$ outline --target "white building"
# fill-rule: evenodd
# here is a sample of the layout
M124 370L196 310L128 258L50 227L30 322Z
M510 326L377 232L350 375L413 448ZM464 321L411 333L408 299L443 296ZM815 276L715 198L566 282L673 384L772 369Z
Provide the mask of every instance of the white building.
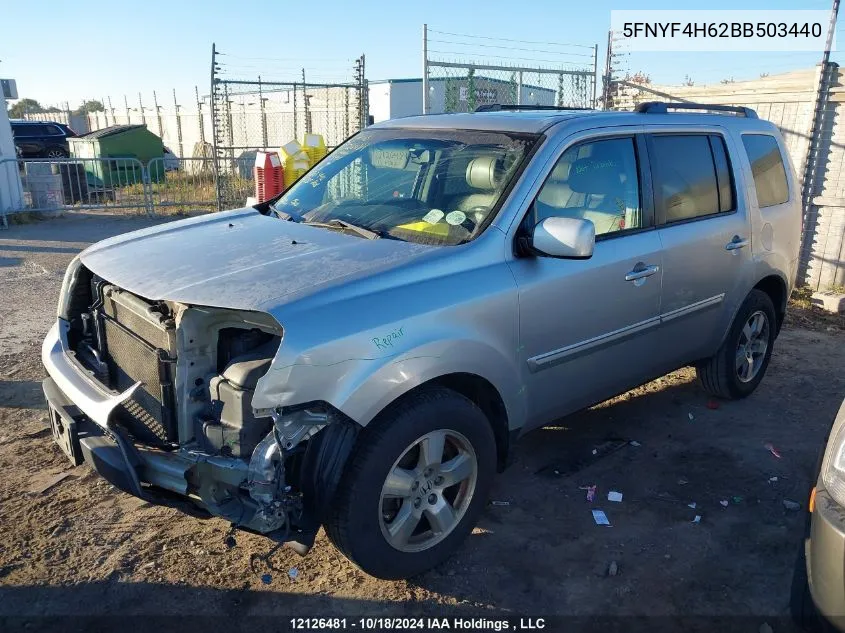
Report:
M407 78L369 81L369 112L375 122L395 118L422 114L422 78ZM477 75L473 79L476 106L484 104L497 103L509 104L515 102L526 105L556 105L556 90L524 83L521 87L521 98L517 100L518 85L514 82ZM470 111L471 101L469 91L469 80L465 77L446 78L434 77L429 79L429 113L458 112ZM447 98L451 102L447 109Z

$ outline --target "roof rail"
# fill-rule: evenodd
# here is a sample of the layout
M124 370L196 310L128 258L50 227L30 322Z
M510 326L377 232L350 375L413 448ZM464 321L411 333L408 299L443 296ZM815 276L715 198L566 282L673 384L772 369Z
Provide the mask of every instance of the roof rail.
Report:
M483 104L477 107L474 112L520 111L545 110L556 111L579 111L588 110L591 108L584 108L569 106L535 105L518 105L493 103L491 104Z
M758 119L756 111L748 107L717 104L711 104L684 102L679 103L669 102L655 102L644 102L637 105L635 111L639 113L647 113L664 114L671 110L706 110L722 112L731 112L752 119Z

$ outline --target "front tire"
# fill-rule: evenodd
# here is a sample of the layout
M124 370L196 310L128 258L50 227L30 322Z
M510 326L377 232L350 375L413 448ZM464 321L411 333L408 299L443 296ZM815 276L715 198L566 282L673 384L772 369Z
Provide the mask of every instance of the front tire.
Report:
M773 349L777 327L777 318L771 298L764 292L754 288L748 295L738 311L725 340L714 356L696 365L697 376L705 390L712 395L726 399L739 399L750 395L757 387L765 374Z
M391 579L409 578L436 566L448 558L470 532L483 509L496 468L495 440L489 421L473 402L452 390L437 387L418 392L381 415L360 433L352 456L343 476L325 525L328 536L339 550L362 570L378 578Z

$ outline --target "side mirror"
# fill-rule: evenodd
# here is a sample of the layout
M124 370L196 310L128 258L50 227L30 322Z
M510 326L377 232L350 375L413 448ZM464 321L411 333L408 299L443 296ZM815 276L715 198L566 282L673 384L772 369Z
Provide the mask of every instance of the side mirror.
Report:
M592 256L595 243L595 226L590 220L561 217L548 217L537 224L532 231L531 245L534 249L542 254L557 258L586 259Z

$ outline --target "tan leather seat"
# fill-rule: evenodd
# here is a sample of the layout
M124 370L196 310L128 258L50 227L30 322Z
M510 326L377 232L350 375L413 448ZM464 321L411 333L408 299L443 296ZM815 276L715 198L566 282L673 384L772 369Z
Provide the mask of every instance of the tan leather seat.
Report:
M560 161L555 167L539 193L535 205L535 222L539 222L548 217L578 217L576 213L578 207L583 205L584 195L575 193L567 183L571 167L571 162ZM572 214L568 213L571 208Z
M482 221L494 203L501 187L504 171L499 160L495 157L484 156L473 159L468 163L465 176L467 184L476 191L456 199L454 203L454 209L468 212L476 209L478 210L469 217L476 222Z

